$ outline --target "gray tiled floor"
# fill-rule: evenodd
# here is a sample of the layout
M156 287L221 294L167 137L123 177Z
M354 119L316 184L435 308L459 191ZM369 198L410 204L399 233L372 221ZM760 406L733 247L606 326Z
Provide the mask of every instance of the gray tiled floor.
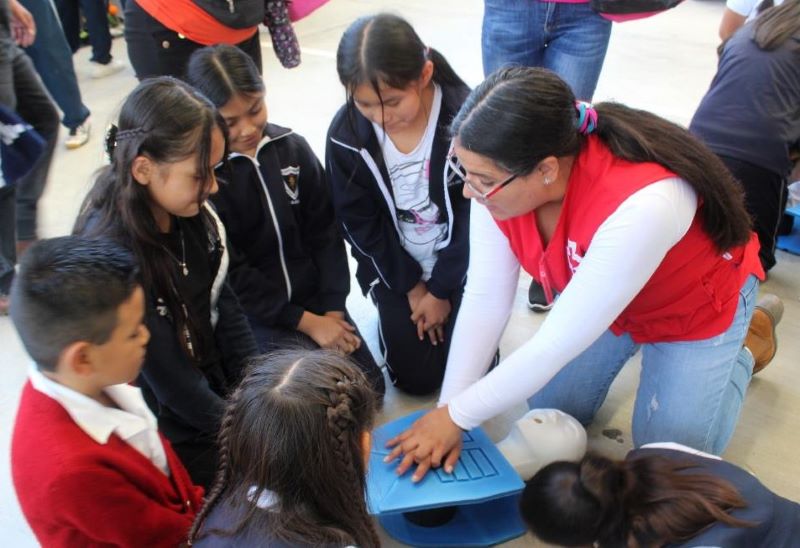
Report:
M270 51L269 36L263 35L270 118L305 135L318 153L322 155L327 124L345 96L335 75L334 50L344 27L357 16L386 8L408 18L428 44L442 51L457 71L471 84L481 81L480 44L481 3L476 0L408 1L334 0L297 26L303 50L303 64L290 72L281 68ZM647 20L616 25L595 100L611 98L653 111L681 123L687 123L715 71L716 29L724 6L720 0L689 0L671 12ZM787 310L779 330L781 345L775 362L752 382L737 431L725 457L755 473L768 486L789 498L800 499L797 451L800 445L796 431L800 414L800 337L800 258L780 253L779 262L763 289L783 297ZM131 69L99 82L88 79L88 51L82 50L74 57L86 103L92 109L95 133L88 146L70 153L59 147L46 193L41 202L41 236L53 236L68 232L94 170L102 164L101 131L135 83ZM8 319L0 318L0 452L0 529L5 544L16 547L35 546L35 542L19 512L9 478L7 457L10 432L27 361ZM630 448L630 414L638 372L638 358L622 371L590 432L591 446L619 455ZM529 337L538 327L543 317L529 313L523 301L528 279L522 279L512 319L503 340L502 350L507 353ZM390 391L383 418L392 418L433 403L433 399L410 398ZM349 303L371 346L375 343L375 319L371 306L355 293ZM510 421L525 410L520 406L486 424L494 440L505 436ZM615 427L623 432L623 443L605 438L601 430ZM538 546L534 539L523 536L507 546ZM113 44L116 57L125 59L124 43L119 39ZM389 539L386 546L398 545Z

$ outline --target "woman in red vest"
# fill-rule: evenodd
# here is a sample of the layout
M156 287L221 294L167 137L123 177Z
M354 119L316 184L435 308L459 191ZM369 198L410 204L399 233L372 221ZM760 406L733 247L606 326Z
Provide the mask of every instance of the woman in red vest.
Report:
M633 442L638 447L649 442L674 441L707 452L721 454L732 435L756 359L766 363L774 353L774 325L779 317L780 301L756 308L758 281L764 278L741 189L717 157L684 129L650 113L610 103L593 106L576 101L569 87L552 72L536 68L511 68L497 71L471 93L453 122L454 148L449 161L463 173L466 197L472 198L469 270L462 308L454 333L438 409L421 418L413 427L390 442L394 449L387 460L403 455L398 473L418 463L413 480L419 480L431 465L451 470L460 452L461 429L469 429L527 399L533 408L558 408L589 424L621 368L641 347L642 370L633 416ZM554 307L536 334L484 377L511 312L521 266L541 284ZM751 320L760 331L743 347Z

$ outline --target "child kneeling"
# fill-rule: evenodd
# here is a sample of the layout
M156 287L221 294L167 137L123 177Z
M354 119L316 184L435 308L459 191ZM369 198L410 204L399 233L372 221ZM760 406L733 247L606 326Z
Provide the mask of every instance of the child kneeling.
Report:
M158 432L156 420L148 408L138 388L126 385L139 375L150 334L144 324L144 294L139 282L135 260L128 252L109 241L64 237L41 241L30 248L22 260L11 293L11 315L22 342L36 365L23 389L13 433L11 452L12 477L22 510L42 546L176 546L183 543L202 500L202 489L194 485L167 441Z

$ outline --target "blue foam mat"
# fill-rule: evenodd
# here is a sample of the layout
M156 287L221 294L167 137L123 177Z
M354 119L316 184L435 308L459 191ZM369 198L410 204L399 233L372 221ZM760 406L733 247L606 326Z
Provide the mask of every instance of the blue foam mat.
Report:
M411 482L411 471L399 478L395 471L399 461L384 464L383 459L390 452L385 447L386 442L406 429L426 411L418 411L374 430L367 485L369 511L376 515L389 534L402 542L417 546L486 546L514 538L524 533L525 528L517 509L517 498L524 486L521 479L480 427L464 434L464 444L460 458L452 474L447 474L441 469L432 470L418 483ZM457 513L447 524L437 527L420 527L406 520L402 513L458 505Z

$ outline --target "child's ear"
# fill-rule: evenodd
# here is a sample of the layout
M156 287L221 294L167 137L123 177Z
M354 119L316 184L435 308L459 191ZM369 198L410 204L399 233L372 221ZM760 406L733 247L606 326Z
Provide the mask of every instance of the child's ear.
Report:
M131 174L138 183L145 186L149 184L155 168L151 159L142 155L138 155L133 161L131 165Z
M429 60L426 60L421 73L420 74L419 82L420 82L422 88L427 87L433 77L434 67L433 61Z
M365 464L365 468L368 467L371 449L371 445L372 439L370 431L364 431L361 435L361 446L364 460Z
M77 341L66 347L62 352L59 361L58 369L62 372L72 375L84 377L92 373L94 369L91 359L91 343L84 341Z

